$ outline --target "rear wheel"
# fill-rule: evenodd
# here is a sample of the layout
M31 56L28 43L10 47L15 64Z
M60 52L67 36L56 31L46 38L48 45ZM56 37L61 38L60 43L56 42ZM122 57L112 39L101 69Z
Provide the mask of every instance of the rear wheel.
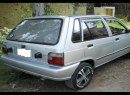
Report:
M72 76L71 79L65 81L66 85L71 88L74 89L78 90L81 89L85 88L90 82L92 78L93 74L93 70L91 65L88 63L83 62L83 63L80 64Z

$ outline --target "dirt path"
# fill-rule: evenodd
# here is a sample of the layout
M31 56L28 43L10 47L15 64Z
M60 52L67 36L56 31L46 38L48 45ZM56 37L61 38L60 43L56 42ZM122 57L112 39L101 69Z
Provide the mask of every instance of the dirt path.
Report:
M80 91L88 92L87 91L95 92L99 91L97 92L130 92L130 59L126 57L122 57L118 59L105 65L100 67L95 70L95 74L93 78L93 79L88 87Z

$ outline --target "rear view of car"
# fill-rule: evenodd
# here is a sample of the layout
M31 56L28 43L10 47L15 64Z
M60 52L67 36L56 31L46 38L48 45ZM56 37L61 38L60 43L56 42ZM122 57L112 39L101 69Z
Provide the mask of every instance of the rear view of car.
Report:
M51 18L44 18L40 17L42 18L31 18L25 19L22 21L12 30L3 43L2 50L4 54L1 57L5 64L19 70L38 76L55 80L64 80L68 78L69 78L70 74L62 74L64 71L68 70L68 68L62 70L62 66L64 66L64 58L63 49L60 48L64 45L60 44L61 43L62 43L66 40L62 41L59 41L59 39L62 39L67 36L61 37L60 38L62 28L64 28L63 25L64 23L64 26L68 25L68 23L69 19L67 18L63 24L63 21L65 18L56 17L58 18L49 17ZM61 74L56 72L59 72L61 69ZM66 31L68 29L64 29L65 32Z
M59 36L61 31L62 23L62 19L44 18L46 19L26 19L21 22L21 23L16 26L8 36L7 39L8 41L12 41L12 45L14 46L10 46L10 48L12 52L7 52L15 56L22 56L38 60L43 62L47 62L48 61L51 65L52 61L51 63L52 60L50 60L51 55L50 53L49 58L48 60L47 58L48 54L48 50L47 52L44 48L43 50L43 45L50 46L54 45L58 43ZM4 46L3 50L6 50L6 47ZM61 65L60 63L59 65ZM19 43L20 42L22 43Z

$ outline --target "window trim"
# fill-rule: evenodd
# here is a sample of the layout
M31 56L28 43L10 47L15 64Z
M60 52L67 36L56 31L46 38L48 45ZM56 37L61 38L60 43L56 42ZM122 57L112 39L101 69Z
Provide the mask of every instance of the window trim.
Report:
M81 21L81 27L83 22L84 23L88 29L89 33L91 37L91 39L89 40L84 40L84 35L83 26L82 28L82 32L83 36L82 34L83 41L88 41L93 40L92 34L91 33L87 25L84 21Z
M80 18L75 18L73 21L73 31L72 29L73 33L72 31L71 41L74 43L77 43L82 42L82 34L81 25ZM80 34L80 41L73 41L73 36L74 30L75 20L78 20L79 22Z

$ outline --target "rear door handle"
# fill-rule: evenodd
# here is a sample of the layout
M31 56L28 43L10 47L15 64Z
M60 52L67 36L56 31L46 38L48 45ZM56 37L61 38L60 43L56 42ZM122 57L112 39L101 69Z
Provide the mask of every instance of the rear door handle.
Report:
M92 47L93 45L94 44L91 44L87 45L87 47Z
M115 39L116 41L120 39L118 38Z

